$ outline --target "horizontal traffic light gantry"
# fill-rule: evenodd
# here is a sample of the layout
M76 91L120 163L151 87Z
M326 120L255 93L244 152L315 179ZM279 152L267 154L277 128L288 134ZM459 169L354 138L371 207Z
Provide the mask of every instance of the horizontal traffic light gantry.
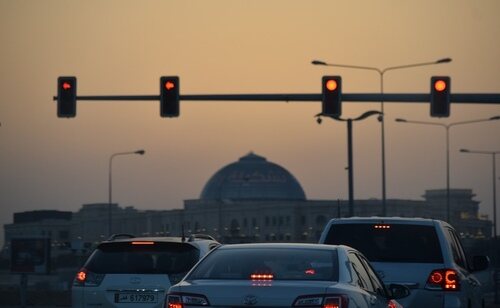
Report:
M58 78L58 86L57 93L58 91L57 102L57 113L58 117L67 118L71 118L76 116L76 99L77 85L77 81L76 77L72 76L62 76Z
M449 117L450 113L450 90L451 82L450 77L446 76L431 76L430 109L430 113L431 117Z
M53 100L57 102L57 117L76 117L76 101L160 101L160 116L165 117L178 117L180 100L187 101L229 101L233 102L242 101L291 102L322 102L322 116L340 117L342 112L342 102L368 103L372 102L417 103L431 103L431 115L443 117L450 114L450 102L462 104L500 104L500 93L474 93L450 94L450 77L432 77L437 79L431 81L431 91L426 93L342 93L342 81L340 76L324 76L322 80L322 89L320 93L244 94L186 94L180 95L179 76L164 76L160 78L160 93L151 95L77 95L77 82L76 77L70 76L58 77L57 88L58 96L53 96Z

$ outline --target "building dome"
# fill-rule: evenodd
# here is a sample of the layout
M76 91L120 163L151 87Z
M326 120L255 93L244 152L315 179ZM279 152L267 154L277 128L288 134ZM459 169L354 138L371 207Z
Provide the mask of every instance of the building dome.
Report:
M214 174L206 184L201 194L200 199L205 200L306 200L305 194L300 184L292 174L284 168L274 163L267 161L265 157L250 153L237 161L222 168Z

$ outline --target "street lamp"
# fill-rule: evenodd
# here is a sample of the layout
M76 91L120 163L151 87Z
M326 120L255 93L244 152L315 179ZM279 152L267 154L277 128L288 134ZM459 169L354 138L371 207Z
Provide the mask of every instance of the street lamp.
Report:
M493 186L493 221L494 219L493 226L493 237L496 238L497 234L497 224L496 203L496 154L500 154L500 151L476 151L465 149L460 149L460 152L465 153L478 154L482 154L491 155L492 157L492 164Z
M121 155L131 155L135 154L144 155L146 151L141 149L141 150L126 152L121 152L112 154L109 159L109 178L108 187L109 191L108 208L108 235L111 236L112 232L112 162L114 157Z
M380 93L383 94L384 92L384 75L387 71L432 65L447 63L451 62L453 60L450 58L443 58L435 61L395 66L389 67L382 69L375 67L339 64L333 64L318 60L314 60L310 63L314 65L319 65L336 67L358 69L366 70L370 70L374 71L378 73L380 77ZM387 212L386 201L386 181L385 146L385 128L383 116L384 112L384 102L385 101L381 100L380 105L380 111L381 113L378 118L381 124L381 144L382 186L382 216L386 216Z
M369 117L373 115L382 115L382 113L378 111L367 111L358 117L353 119L351 118L344 119L339 117L333 116L327 116L333 119L339 121L343 121L347 122L347 130L348 136L347 134L348 148L348 187L349 209L349 217L354 216L354 195L353 188L354 190L353 175L353 155L352 144L353 146L352 137L352 121L360 121ZM318 124L321 124L322 121L321 116L325 116L321 114L316 115Z
M495 116L490 118L465 121L457 122L446 124L438 122L433 122L415 121L399 118L395 120L397 122L415 124L419 124L440 126L446 129L446 133L446 213L447 221L451 224L450 215L450 162L449 139L449 131L451 127L461 125L482 122L490 121L495 120L499 120L500 116Z

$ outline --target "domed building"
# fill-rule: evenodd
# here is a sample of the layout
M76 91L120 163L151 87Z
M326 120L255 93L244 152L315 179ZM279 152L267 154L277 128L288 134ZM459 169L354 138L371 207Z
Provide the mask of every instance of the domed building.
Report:
M300 184L292 174L284 168L274 163L268 162L266 158L255 154L251 152L237 161L222 168L214 174L206 184L200 196L200 200L300 200L302 201L306 199L305 194Z
M269 161L264 157L251 152L238 160L223 167L219 170L208 180L203 189L198 200L185 200L184 220L187 231L194 233L208 233L214 235L220 240L226 242L273 241L290 241L300 239L307 240L311 232L319 233L319 229L306 226L308 219L305 212L310 201L306 200L306 195L298 180L285 168L275 163ZM320 213L321 228L327 220L327 213ZM315 203L332 204L326 201L316 201ZM297 223L305 227L297 229Z

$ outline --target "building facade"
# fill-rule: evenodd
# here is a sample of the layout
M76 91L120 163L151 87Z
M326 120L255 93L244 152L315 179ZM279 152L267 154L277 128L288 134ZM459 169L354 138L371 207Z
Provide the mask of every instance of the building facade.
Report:
M62 250L69 249L75 250L88 249L108 237L108 220L112 219L112 233L124 233L148 236L178 236L199 233L210 234L222 243L253 242L316 242L323 228L329 219L349 216L348 200L308 200L298 180L286 169L254 153L249 153L238 160L223 167L212 176L203 189L198 199L185 200L183 209L163 210L138 210L133 207L120 207L116 204L99 203L83 205L79 211L72 213L53 211L41 211L16 213L12 224L5 225L5 245L4 252L8 251L10 239L14 237L48 235ZM474 200L474 195L471 189L452 189L450 194L451 212L451 222L464 238L487 238L491 236L492 222L478 214L479 202ZM420 217L446 220L446 189L426 190L422 200L387 199L387 216ZM382 212L381 200L369 199L354 201L353 216L380 216ZM15 219L19 217L36 217L33 219ZM45 212L43 216L35 212Z

